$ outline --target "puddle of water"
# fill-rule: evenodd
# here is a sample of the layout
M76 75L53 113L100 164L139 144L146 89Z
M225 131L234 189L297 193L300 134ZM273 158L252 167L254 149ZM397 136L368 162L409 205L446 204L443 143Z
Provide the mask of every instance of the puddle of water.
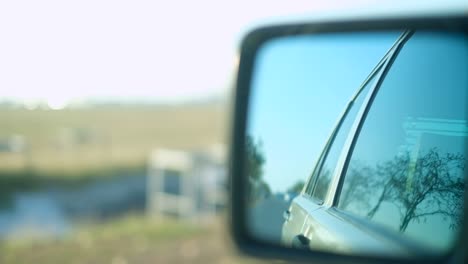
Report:
M59 238L64 236L73 230L73 223L82 219L98 221L134 210L143 210L145 206L146 188L145 189L146 177L137 175L97 181L75 189L56 186L54 188L32 192L14 193L12 207L0 209L0 239L36 239Z
M19 193L14 196L14 203L11 209L7 211L0 212L0 237L8 239L17 239L26 238L37 239L61 236L65 235L70 229L67 219L60 207L59 202L49 193Z

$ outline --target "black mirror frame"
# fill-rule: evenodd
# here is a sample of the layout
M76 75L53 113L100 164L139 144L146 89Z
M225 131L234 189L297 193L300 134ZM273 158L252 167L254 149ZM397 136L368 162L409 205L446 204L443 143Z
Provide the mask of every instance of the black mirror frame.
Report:
M452 251L436 259L430 258L407 259L369 256L346 256L323 252L305 251L287 248L257 240L249 234L246 224L246 200L247 194L244 162L245 140L249 102L250 86L256 54L262 44L274 38L296 35L361 31L394 30L410 29L415 30L430 30L453 31L461 32L468 35L468 14L459 16L442 16L407 18L397 18L358 20L295 24L274 26L260 28L251 32L243 39L240 50L240 57L232 112L233 114L230 141L229 173L230 181L230 222L231 232L234 242L241 251L246 254L259 257L298 261L317 261L321 263L459 263L467 261L468 245L468 193L465 191L464 217L463 226L456 245ZM468 179L468 172L465 170L465 179Z

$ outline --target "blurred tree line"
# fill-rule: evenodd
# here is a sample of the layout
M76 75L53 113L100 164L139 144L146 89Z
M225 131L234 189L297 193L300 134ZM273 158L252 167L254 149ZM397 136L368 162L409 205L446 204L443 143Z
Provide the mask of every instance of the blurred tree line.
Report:
M247 136L245 141L246 161L246 169L248 177L248 199L250 203L254 203L259 199L267 197L271 195L271 189L269 185L264 181L263 176L263 166L266 160L262 148L262 144L260 141L256 142L254 140L251 136Z

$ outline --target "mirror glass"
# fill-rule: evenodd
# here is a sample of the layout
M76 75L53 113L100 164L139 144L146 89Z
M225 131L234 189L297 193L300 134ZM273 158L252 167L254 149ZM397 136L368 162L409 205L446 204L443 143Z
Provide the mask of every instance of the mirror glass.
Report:
M246 174L248 187L247 226L251 235L261 241L296 248L329 251L342 254L407 256L440 255L447 253L455 246L462 223L465 185L466 141L468 134L467 98L468 80L468 39L464 34L452 32L403 31L338 33L290 36L271 39L262 45L256 55L251 83L246 136Z

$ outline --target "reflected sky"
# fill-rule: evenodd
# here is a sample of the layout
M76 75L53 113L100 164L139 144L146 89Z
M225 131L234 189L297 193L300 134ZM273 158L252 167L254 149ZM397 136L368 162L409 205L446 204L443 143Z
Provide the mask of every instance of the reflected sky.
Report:
M248 133L256 140L262 142L262 148L266 159L263 178L270 186L273 192L285 191L298 181L307 179L333 127L347 102L399 36L400 32L371 33L332 34L292 37L274 40L266 44L260 51L255 65L248 124Z

